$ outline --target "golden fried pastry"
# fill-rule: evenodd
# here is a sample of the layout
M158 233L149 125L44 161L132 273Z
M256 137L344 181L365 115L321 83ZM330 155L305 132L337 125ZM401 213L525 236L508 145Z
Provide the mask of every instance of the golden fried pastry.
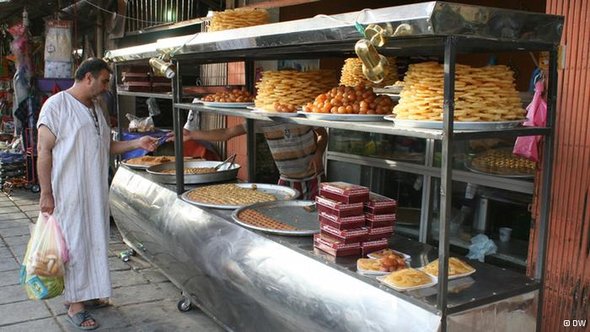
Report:
M248 205L260 202L274 201L277 199L274 195L258 191L255 187L251 188L245 188L237 186L233 184L222 184L197 188L190 191L187 196L191 201L203 203L223 205Z
M270 229L280 230L284 230L293 231L298 229L288 224L283 223L260 212L252 209L245 209L238 214L238 218L243 222L259 227Z
M471 161L471 167L476 170L487 173L499 175L534 175L536 168L536 163L525 158L513 155L511 149L497 149L493 150L490 150L477 155Z
M163 163L172 162L176 161L174 156L141 156L143 157L132 158L125 161L125 163L129 164L130 165L135 165L150 166L162 164Z
M366 259L362 258L357 260L357 269L361 270L379 272L391 272L399 270L407 267L406 263L403 257L397 254L393 253L378 259Z
M459 259L454 257L449 257L449 276L459 275L475 271L473 267ZM438 276L438 259L437 259L424 266L423 270L427 273L434 276Z
M388 283L396 287L405 288L414 287L424 285L432 282L432 278L425 273L419 270L411 268L407 268L392 273L388 275L384 278L384 282Z
M217 171L214 167L186 167L188 168L184 168L184 174L187 175L203 174L214 173ZM167 170L163 170L159 173L170 174L175 174L176 170L174 169L165 169Z

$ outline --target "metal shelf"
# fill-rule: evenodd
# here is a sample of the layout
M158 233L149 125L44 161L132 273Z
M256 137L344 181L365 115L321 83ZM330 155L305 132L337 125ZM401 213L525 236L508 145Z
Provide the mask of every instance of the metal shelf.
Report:
M117 95L124 96L142 97L149 98L154 97L152 98L165 99L172 100L173 98L172 93L155 93L139 92L125 91L117 90Z
M200 111L229 116L236 116L254 120L273 121L279 121L295 123L306 125L366 132L431 139L442 140L444 136L443 130L435 129L405 128L396 128L393 121L367 122L335 121L309 119L305 117L271 117L263 115L259 113L253 113L248 109L206 107L201 104L183 103L175 103L174 107L179 109ZM551 132L549 128L535 128L524 127L510 129L477 131L455 130L453 137L457 140L463 140L479 138L504 136L506 137L524 135L545 135Z

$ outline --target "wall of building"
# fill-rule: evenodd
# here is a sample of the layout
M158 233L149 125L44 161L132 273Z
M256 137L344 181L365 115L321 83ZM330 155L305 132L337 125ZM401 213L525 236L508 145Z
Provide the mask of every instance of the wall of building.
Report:
M545 299L543 305L543 331L558 331L563 330L590 331L590 204L589 200L590 178L590 89L590 21L590 2L575 0L547 0L547 13L565 16L565 25L562 43L565 47L564 67L559 69L555 153L553 160L554 174L552 190L545 283ZM572 320L585 320L586 328L568 329L567 325L580 324ZM534 248L537 236L534 236L535 240L531 242L530 257L535 258ZM533 271L536 262L532 258L528 270ZM533 229L533 235L537 235L537 229Z

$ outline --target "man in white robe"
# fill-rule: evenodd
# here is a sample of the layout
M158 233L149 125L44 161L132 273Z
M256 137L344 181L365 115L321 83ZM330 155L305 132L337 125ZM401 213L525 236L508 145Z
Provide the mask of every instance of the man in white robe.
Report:
M108 195L108 169L109 153L118 154L137 148L141 148L152 151L157 147L157 139L146 136L133 141L112 141L110 137L110 129L95 98L107 89L112 72L107 63L100 59L93 58L82 62L75 74L75 84L69 89L56 94L48 99L42 107L37 125L38 129L38 178L41 189L40 202L40 209L55 216L62 230L69 252L70 261L66 264L65 277L65 300L69 305L67 319L80 329L94 329L99 325L86 310L83 301L107 298L111 296L111 283L108 264L109 222Z

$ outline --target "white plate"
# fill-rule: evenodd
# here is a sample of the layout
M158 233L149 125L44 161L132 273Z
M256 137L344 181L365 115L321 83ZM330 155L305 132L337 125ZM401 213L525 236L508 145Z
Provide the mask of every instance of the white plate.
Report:
M259 114L264 115L270 117L298 117L299 115L298 113L294 112L271 112L253 107L246 107L251 110L251 113Z
M484 122L470 122L454 121L454 130L494 130L507 129L516 127L524 122L524 118L523 120L504 121ZM396 127L418 128L431 129L442 129L443 123L442 121L414 120L406 120L396 119L394 114L383 117L385 120L392 121Z
M246 107L254 105L254 102L207 102L199 99L195 99L194 98L193 103L201 103L205 106L210 107L231 108L246 108Z
M379 253L386 250L390 250L397 254L402 256L403 257L405 261L411 261L411 256L402 252L388 248L386 249L384 249L367 254L367 257L374 259L377 259L381 257L374 255Z
M378 276L376 279L385 285L397 291L403 292L404 291L409 291L418 289L427 288L436 285L438 280L429 275L427 275L431 278L431 282L429 283L417 286L407 287L398 287L385 281L385 276Z
M308 119L322 120L345 121L356 121L363 122L382 121L384 116L383 114L342 114L322 113L318 113L299 111L296 113L305 115Z
M300 193L296 190L289 187L271 184L247 183L239 183L235 185L242 188L251 189L255 185L257 190L261 192L268 193L273 195L279 200L292 200L297 198ZM243 207L245 205L227 205L211 203L207 203L190 200L188 196L189 190L181 195L181 199L189 203L197 206L214 208L223 209L235 209Z
M151 166L153 165L150 165L132 164L127 163L127 160L123 160L122 159L121 164L126 166L132 169L141 170L145 170Z

